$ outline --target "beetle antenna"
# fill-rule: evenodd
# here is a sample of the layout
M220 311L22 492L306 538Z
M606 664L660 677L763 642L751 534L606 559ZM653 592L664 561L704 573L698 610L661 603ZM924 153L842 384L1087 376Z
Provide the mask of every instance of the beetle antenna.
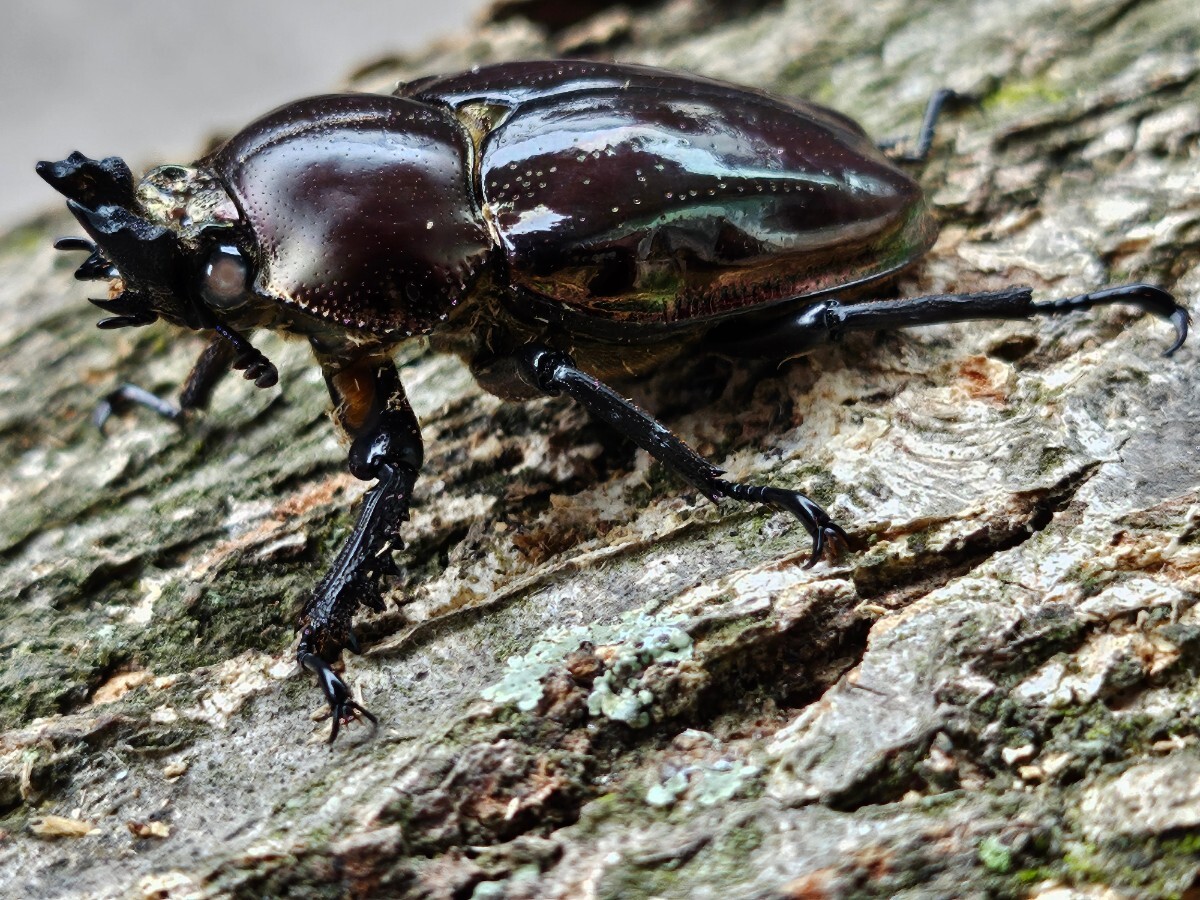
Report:
M218 323L213 326L215 331L231 344L236 355L232 363L233 369L244 370L244 377L248 380L253 380L258 388L269 388L278 383L278 372L276 367L259 351L237 331L223 324Z
M82 250L93 254L97 249L95 244L91 241L77 236L69 236L58 238L53 245L55 250L64 251L77 251Z
M89 253L88 257L77 269L74 276L77 280L83 281L92 280L107 280L121 276L117 269L102 253L95 243L85 238L72 236L57 239L54 244L54 249L67 252L84 251Z

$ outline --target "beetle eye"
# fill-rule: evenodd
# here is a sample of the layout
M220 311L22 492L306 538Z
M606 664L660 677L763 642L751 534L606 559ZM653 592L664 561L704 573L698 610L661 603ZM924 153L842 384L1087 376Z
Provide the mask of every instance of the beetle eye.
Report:
M236 308L244 304L249 298L247 289L249 277L249 267L245 259L235 246L221 246L213 250L208 259L203 270L201 289L201 295L206 304L215 309L224 310Z

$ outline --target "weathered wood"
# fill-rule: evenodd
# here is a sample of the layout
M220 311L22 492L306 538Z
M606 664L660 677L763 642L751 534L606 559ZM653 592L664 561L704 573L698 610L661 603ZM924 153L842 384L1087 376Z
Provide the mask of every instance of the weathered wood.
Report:
M349 659L348 672L384 725L325 749L326 724L305 721L322 704L308 677L297 677L288 645L296 609L345 532L361 486L344 473L319 376L302 346L263 344L281 371L281 392L223 384L211 414L186 430L136 414L113 422L104 439L87 422L96 397L125 378L164 392L181 381L199 344L161 328L102 334L49 239L72 228L60 213L9 233L0 244L0 460L0 588L4 662L0 666L0 875L10 896L570 896L1026 896L1061 886L1166 897L1193 885L1200 834L1197 671L1200 666L1200 417L1195 345L1164 361L1170 328L1114 310L1052 322L967 325L863 337L778 369L673 373L630 390L736 477L765 474L820 499L861 545L837 565L803 570L808 538L786 517L709 505L561 401L507 407L481 393L458 362L411 351L403 374L429 448L393 609L362 621L365 655ZM579 51L683 68L832 103L882 135L911 132L932 89L945 85L983 98L947 123L923 178L945 224L934 253L901 287L911 293L1027 282L1051 296L1134 278L1160 282L1192 304L1200 289L1200 13L1194 0L892 3L820 0L763 6L678 0L657 7L610 7L547 32L512 2L501 20L411 60L378 62L354 86L384 90L396 79L498 59Z

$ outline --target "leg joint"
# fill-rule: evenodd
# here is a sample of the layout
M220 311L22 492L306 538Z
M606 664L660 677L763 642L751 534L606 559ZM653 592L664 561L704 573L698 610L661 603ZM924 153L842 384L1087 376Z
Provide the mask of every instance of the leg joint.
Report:
M362 480L371 480L379 476L381 468L388 463L419 471L423 461L423 448L417 432L416 438L408 427L389 429L384 427L361 434L353 441L348 456L348 467L352 475Z
M518 362L522 379L542 393L556 396L561 392L560 371L564 368L574 368L574 362L569 354L536 344L524 346L515 355Z

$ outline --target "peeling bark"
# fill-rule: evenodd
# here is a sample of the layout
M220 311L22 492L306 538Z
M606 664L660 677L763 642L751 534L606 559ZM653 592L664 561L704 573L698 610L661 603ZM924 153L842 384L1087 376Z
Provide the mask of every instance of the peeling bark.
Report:
M12 896L961 896L1174 896L1197 887L1200 533L1200 393L1193 345L1165 361L1166 329L1116 310L1050 322L969 324L850 339L786 366L671 372L629 390L736 478L761 475L812 494L852 533L858 552L808 571L804 529L781 515L708 504L562 401L509 407L481 393L457 361L406 349L403 378L425 429L428 456L390 609L361 619L364 655L348 659L349 675L384 725L323 748L328 723L306 721L321 700L288 651L295 612L346 532L361 485L344 473L319 374L301 346L265 346L282 373L279 393L222 384L210 414L186 429L133 414L98 436L87 421L96 398L123 379L166 393L182 380L199 344L160 328L100 334L49 239L72 228L57 212L0 239L0 453L9 472L0 494L0 584L4 662L0 669L0 871ZM831 103L882 135L910 133L931 90L944 85L982 98L947 124L922 179L944 224L934 252L900 287L909 294L1027 282L1051 296L1133 279L1159 282L1192 304L1200 287L1200 14L1193 0L1056 4L811 2L761 5L673 0L660 5L604 6L578 22L539 23L539 4L507 3L491 22L416 59L379 61L355 76L355 89L386 89L397 79L502 59L576 52L677 67Z

